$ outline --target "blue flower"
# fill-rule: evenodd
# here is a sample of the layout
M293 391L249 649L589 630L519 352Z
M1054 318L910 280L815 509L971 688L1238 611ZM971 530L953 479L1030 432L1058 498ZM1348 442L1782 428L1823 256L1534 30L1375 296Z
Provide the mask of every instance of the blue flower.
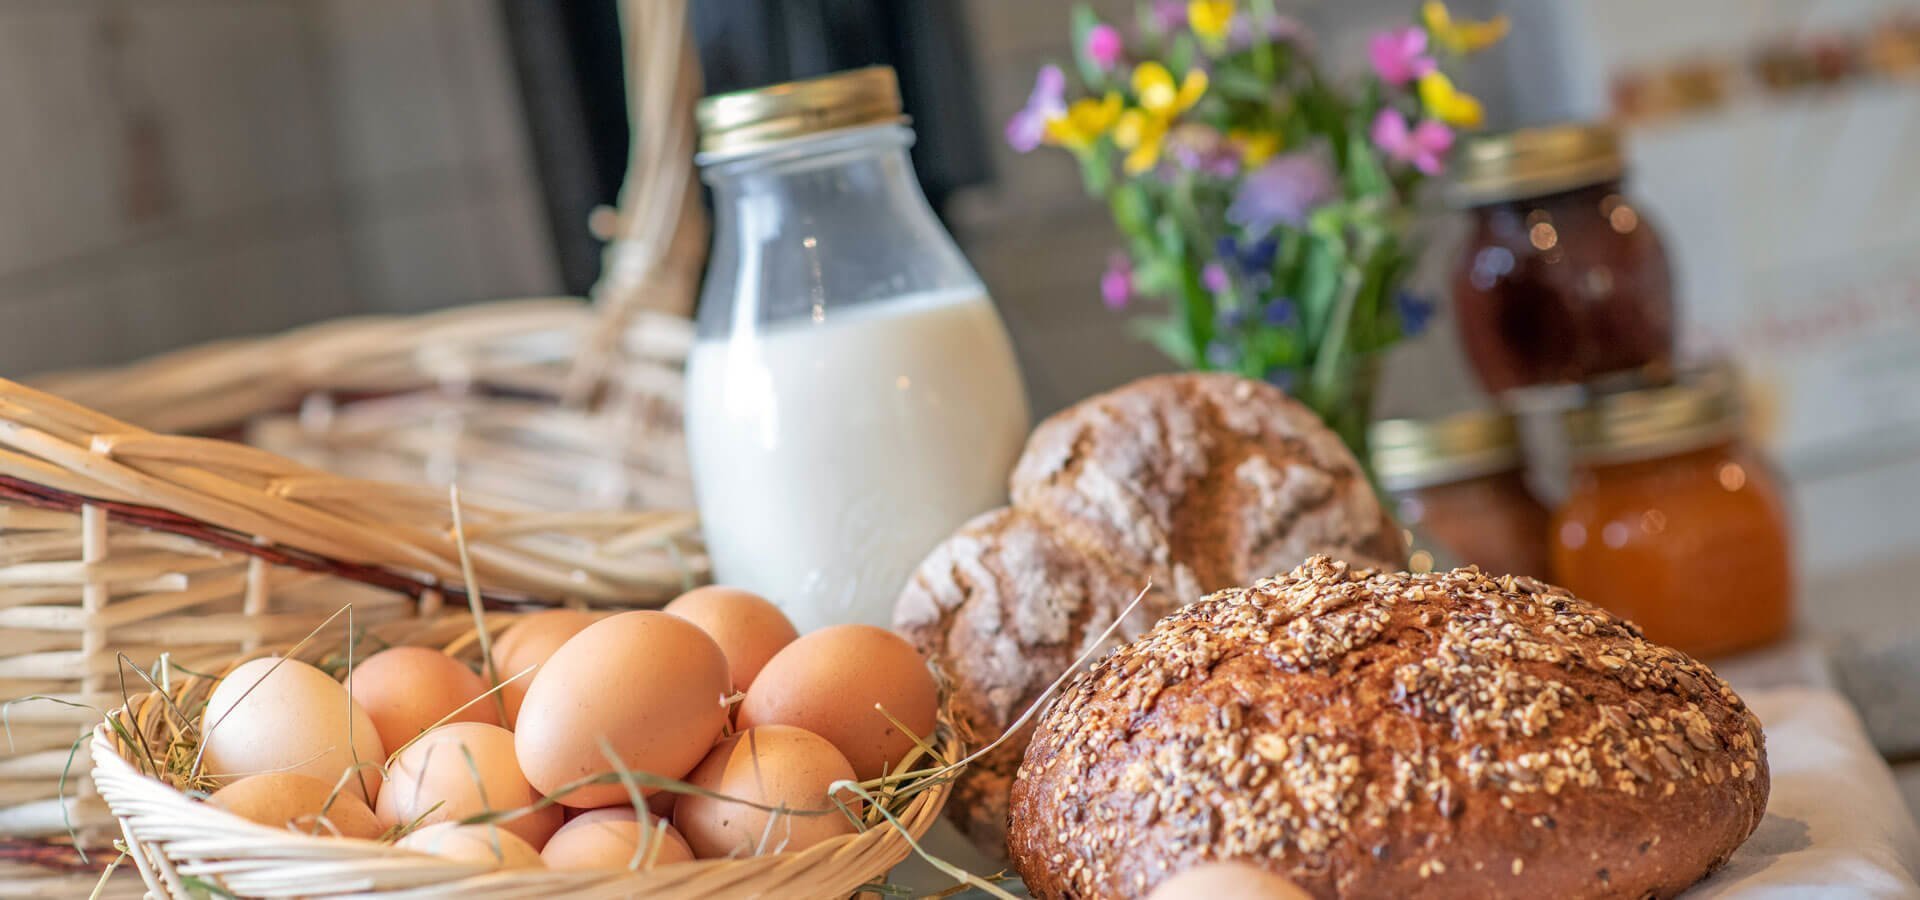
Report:
M1223 340L1216 339L1208 343L1206 350L1206 358L1208 363L1217 369L1229 369L1237 363L1239 356L1238 351L1229 343Z
M1216 317L1219 327L1224 330L1233 330L1238 328L1246 322L1246 315L1240 308L1223 306L1218 309Z
M1432 300L1402 289L1396 295L1395 302L1401 321L1401 329L1404 336L1409 337L1417 336L1427 328L1434 314L1436 306Z
M1267 371L1265 377L1266 381L1284 391L1290 392L1295 379L1296 374L1293 369L1285 367L1275 367Z
M1282 327L1295 323L1295 310L1293 302L1289 299L1284 297L1275 299L1268 303L1263 312L1263 319L1269 326Z
M1271 237L1265 237L1246 247L1240 257L1241 262L1246 271L1263 272L1271 268L1277 253L1278 241Z

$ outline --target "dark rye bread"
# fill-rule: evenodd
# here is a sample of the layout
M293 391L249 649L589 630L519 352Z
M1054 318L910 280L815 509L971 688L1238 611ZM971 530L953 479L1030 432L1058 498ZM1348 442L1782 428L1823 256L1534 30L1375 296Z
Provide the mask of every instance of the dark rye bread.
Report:
M1169 617L1074 679L1044 715L1014 785L1009 843L1015 866L1036 898L1138 898L1172 873L1206 860L1242 859L1286 876L1317 897L1672 897L1722 863L1759 825L1770 780L1760 725L1730 688L1706 667L1678 652L1646 641L1635 627L1552 586L1522 577L1489 578L1471 569L1425 575L1377 573L1317 558L1282 578L1220 593Z
M1372 493L1351 454L1310 412L1270 385L1225 375L1192 373L1147 378L1081 403L1039 425L1013 475L1014 506L986 514L968 523L923 562L897 601L894 626L932 660L951 684L957 721L975 747L994 741L1052 684L1149 582L1155 587L1116 635L1115 642L1136 638L1162 616L1208 592L1286 570L1315 552L1368 563L1404 560L1403 540ZM997 856L1004 848L1008 790L1031 725L961 774L947 814L984 850Z

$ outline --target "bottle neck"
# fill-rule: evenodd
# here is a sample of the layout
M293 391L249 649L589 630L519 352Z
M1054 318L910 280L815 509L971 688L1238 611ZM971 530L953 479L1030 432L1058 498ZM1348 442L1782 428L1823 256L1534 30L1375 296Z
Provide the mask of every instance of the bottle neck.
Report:
M704 179L714 188L715 230L697 328L701 338L713 338L758 326L802 319L820 322L839 309L925 291L978 289L978 282L922 193L907 151L913 139L910 129L893 124L834 132L723 159L702 158Z

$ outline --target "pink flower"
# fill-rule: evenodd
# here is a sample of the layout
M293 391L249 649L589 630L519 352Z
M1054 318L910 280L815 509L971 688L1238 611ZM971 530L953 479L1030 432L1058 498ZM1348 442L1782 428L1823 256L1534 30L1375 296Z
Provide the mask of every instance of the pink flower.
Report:
M1065 114L1065 77L1059 66L1049 65L1039 69L1034 88L1026 106L1014 114L1007 123L1005 137L1009 145L1018 152L1027 153L1039 147L1043 140L1047 121Z
M1108 267L1100 280L1100 290L1103 302L1109 308L1115 310L1125 309L1133 295L1133 272L1130 260L1125 254L1116 252L1110 256Z
M1204 265L1201 272L1201 283L1209 292L1217 295L1225 293L1230 286L1230 279L1224 266L1219 261L1211 261Z
M1111 25L1102 23L1093 26L1087 31L1085 51L1086 55L1095 65L1104 70L1112 69L1120 62L1124 49L1124 40L1119 30Z
M1427 54L1428 36L1423 29L1410 26L1402 29L1391 29L1375 35L1369 41L1369 54L1373 67L1382 81L1392 86L1404 86L1435 70L1437 62Z
M1383 109L1374 121L1371 131L1372 141L1392 159L1410 164L1423 173L1430 175L1438 174L1443 167L1445 157L1454 140L1454 133L1444 124L1434 120L1425 120L1410 129L1405 118L1394 109Z

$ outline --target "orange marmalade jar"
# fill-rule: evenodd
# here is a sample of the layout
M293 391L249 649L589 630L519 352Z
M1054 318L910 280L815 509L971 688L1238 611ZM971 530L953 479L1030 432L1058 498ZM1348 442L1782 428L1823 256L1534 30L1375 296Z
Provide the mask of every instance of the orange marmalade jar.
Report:
M1680 376L1670 385L1600 394L1567 417L1574 462L1569 495L1553 520L1552 561L1558 581L1576 594L1638 624L1651 639L1700 657L1723 654L1768 643L1786 634L1791 618L1791 546L1783 498L1769 469L1739 439L1735 381L1730 370L1719 368Z

